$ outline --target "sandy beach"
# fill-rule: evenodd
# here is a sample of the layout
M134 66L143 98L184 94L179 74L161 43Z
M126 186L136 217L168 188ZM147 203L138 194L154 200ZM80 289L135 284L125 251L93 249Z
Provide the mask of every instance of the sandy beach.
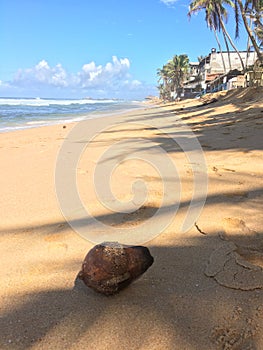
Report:
M263 176L263 88L251 88L218 93L198 99L181 101L176 103L150 106L125 114L87 121L82 134L74 132L75 124L49 126L0 134L1 184L0 212L1 298L1 349L87 349L91 350L120 349L174 350L263 349L263 238L262 234ZM66 145L75 152L83 151L75 170L80 199L93 215L110 227L120 229L111 236L93 230L93 224L88 221L85 229L88 237L94 242L116 237L123 232L120 238L129 243L144 243L150 250L155 262L143 276L117 295L109 297L94 293L75 280L85 256L94 244L74 231L64 218L56 194L58 184L55 172L61 150ZM117 165L111 179L111 190L120 203L132 203L131 184L139 179L147 184L147 198L136 212L114 213L99 203L92 176L101 158ZM99 190L102 181L109 181L111 175L103 172L94 178ZM155 233L156 224L165 226L161 234ZM69 169L65 166L59 173L67 178ZM165 157L169 158L176 171L170 170ZM64 183L65 198L70 189ZM111 148L117 142L119 147L111 153ZM87 129L93 138L85 139ZM188 210L191 205L192 214L188 220ZM182 230L187 223L191 224L189 229ZM163 210L156 214L157 209L163 205ZM197 152L196 139L201 145ZM166 193L165 204L161 202ZM152 215L156 219L150 224Z

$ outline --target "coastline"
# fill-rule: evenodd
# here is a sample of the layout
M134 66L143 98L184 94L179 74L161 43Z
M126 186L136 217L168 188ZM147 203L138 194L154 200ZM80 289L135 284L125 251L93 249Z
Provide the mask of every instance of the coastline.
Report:
M31 98L27 99L8 99L0 98L0 107L3 108L1 116L0 132L6 132L52 125L67 124L74 122L106 116L125 113L130 110L141 108L145 103L138 101L104 100L90 100L84 99L76 100L62 99L64 100L52 99L35 99Z
M55 125L4 133L0 133L0 158L3 165L0 175L2 189L0 201L1 243L1 300L2 316L0 320L2 332L1 349L43 349L48 348L89 349L174 349L174 345L181 349L221 349L227 346L263 348L263 338L261 332L263 325L263 294L262 203L263 146L262 139L263 117L262 88L218 94L205 99L186 101L130 111L124 114L105 117L113 126L109 129L103 128L105 119L91 119L85 123L90 133L99 120L103 129L95 135L76 168L79 193L84 204L89 206L94 216L102 218L106 224L137 229L140 223L148 220L162 202L163 186L157 170L142 162L146 154L156 155L158 146L162 148L176 166L177 175L165 173L168 182L172 182L175 192L180 192L180 208L165 230L146 243L155 259L155 263L141 278L119 294L111 298L101 296L74 283L84 257L93 244L74 232L64 219L56 197L55 174L58 152L77 123ZM98 203L93 182L88 178L105 152L117 142L121 145L116 156L120 164L112 179L112 190L120 201L127 202L132 197L130 184L139 179L148 182L148 196L143 208L134 215L114 215ZM193 136L190 129L201 144L205 158L208 178L208 193L201 215L195 218L195 224L185 233L181 229L193 195L193 172L201 170L189 160ZM124 158L136 151L141 158L126 163ZM177 147L171 138L188 147L187 152ZM174 195L167 197L167 208L174 203ZM84 129L79 142L86 142ZM168 210L161 214L160 220L170 214ZM204 105L216 96L217 101Z

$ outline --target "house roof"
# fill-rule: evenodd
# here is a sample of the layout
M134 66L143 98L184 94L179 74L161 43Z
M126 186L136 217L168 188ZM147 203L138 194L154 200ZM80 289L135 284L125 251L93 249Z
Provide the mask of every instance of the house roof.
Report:
M215 73L211 73L213 74L208 74L207 73L205 82L209 82L214 80L216 79L221 75L223 74Z

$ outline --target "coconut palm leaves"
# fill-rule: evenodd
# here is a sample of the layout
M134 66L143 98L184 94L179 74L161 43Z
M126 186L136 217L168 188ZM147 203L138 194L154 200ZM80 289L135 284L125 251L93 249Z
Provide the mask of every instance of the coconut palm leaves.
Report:
M263 65L263 55L260 49L262 45L263 41L263 0L252 0L248 1L235 0L234 3L236 18L241 15L244 25L252 44L257 54L259 60ZM240 35L239 34L239 29L240 28L236 27L236 36Z
M244 63L233 41L226 28L225 23L227 22L228 14L226 8L226 6L234 8L235 12L236 36L238 38L240 25L242 21L260 61L263 63L263 55L260 49L263 43L263 0L221 0L194 0L190 3L188 16L191 17L192 14L200 11L205 10L206 15L205 19L209 28L214 31L220 51L222 50L216 33L222 31L227 48L228 46L227 42L229 42L238 55L242 66L243 71L245 70ZM252 28L249 23L252 18Z
M188 55L184 54L180 55L176 55L170 60L160 69L157 70L157 74L159 78L159 83L162 82L159 86L160 95L165 98L169 100L173 99L175 96L179 94L183 86L183 83L187 75L189 67L189 60Z
M191 18L192 14L196 13L204 9L206 13L205 19L207 24L208 28L213 31L216 40L218 45L219 51L220 51L223 65L224 72L226 72L226 68L224 59L223 57L221 44L218 37L217 32L221 30L221 25L217 14L216 13L214 6L213 1L205 1L195 0L197 1L192 1L192 2L189 7L188 17ZM224 14L227 19L227 13L224 12Z
M228 13L225 6L229 6L234 7L233 1L229 0L195 0L190 3L188 16L191 17L192 14L200 11L205 10L206 15L205 19L207 24L210 29L214 31L219 47L220 51L222 52L221 48L216 32L220 32L222 30L227 49L228 47L228 41L230 44L237 53L239 57L243 71L245 71L245 66L240 54L233 41L226 28L225 24L228 18ZM223 62L224 67L225 69L224 60Z

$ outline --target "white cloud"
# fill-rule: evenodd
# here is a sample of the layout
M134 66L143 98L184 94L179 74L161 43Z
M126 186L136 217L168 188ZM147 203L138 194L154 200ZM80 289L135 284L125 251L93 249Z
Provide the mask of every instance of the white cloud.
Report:
M40 83L41 84L54 86L61 87L65 87L69 84L68 80L68 76L61 64L58 64L54 67L50 67L46 60L41 60L35 67L27 69L19 69L14 78L13 83L15 85L27 85L31 84L35 85Z
M102 86L105 90L105 87L110 87L114 84L114 88L119 87L123 84L123 82L130 78L129 70L130 68L130 63L127 58L119 59L115 56L112 56L112 62L105 63L105 66L100 65L98 66L93 62L83 65L82 70L77 74L78 78L78 83L82 88L93 87L97 87Z
M113 56L111 61L107 62L103 65L98 65L93 61L84 64L78 72L73 74L65 70L60 63L52 66L44 59L31 68L23 69L19 69L12 80L8 82L0 82L0 93L5 95L4 87L8 87L8 95L13 89L14 95L27 96L45 96L49 97L64 96L79 96L112 97L129 98L129 92L132 97L139 95L150 95L155 88L133 78L130 73L130 62L128 58L120 58Z
M112 62L105 63L105 66L97 65L94 61L84 64L79 72L74 75L67 73L60 63L51 68L46 60L42 60L32 68L26 69L19 69L14 78L13 85L26 86L46 85L50 86L80 88L97 88L101 87L104 89L113 85L116 87L125 84L128 79L132 85L129 72L130 66L129 58L118 59L116 56L112 56Z
M166 5L170 6L176 3L178 0L159 0Z
M88 73L93 71L96 70L96 65L93 61L89 63L82 66L84 67L82 67L83 71L84 71Z
M140 86L143 84L141 82L137 80L133 80L132 83L133 86Z
M10 88L10 86L11 86L9 82L5 82L1 80L0 81L0 87L3 88Z

